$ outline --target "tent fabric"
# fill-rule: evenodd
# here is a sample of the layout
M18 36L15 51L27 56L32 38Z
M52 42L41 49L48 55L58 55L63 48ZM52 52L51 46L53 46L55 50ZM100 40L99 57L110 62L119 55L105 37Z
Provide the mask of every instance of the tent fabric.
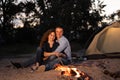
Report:
M99 54L104 54L109 53L120 52L120 22L116 22L112 24L113 25L108 26L101 31L97 34L95 36L93 39L93 40L86 51L86 55Z

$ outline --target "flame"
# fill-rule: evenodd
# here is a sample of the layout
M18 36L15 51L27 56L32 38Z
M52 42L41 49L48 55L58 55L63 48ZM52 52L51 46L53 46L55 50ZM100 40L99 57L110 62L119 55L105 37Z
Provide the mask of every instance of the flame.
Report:
M84 80L92 80L92 78L82 71L81 71L76 68L71 68L67 66L63 66L59 64L57 64L55 70L62 71L61 74L62 75L66 76L70 77L68 76L73 76L77 78L82 78Z
M82 75L78 74L82 72L80 71L76 68L70 68L67 66L57 65L57 68L56 66L55 70L62 71L61 74L66 76L70 76L79 77Z

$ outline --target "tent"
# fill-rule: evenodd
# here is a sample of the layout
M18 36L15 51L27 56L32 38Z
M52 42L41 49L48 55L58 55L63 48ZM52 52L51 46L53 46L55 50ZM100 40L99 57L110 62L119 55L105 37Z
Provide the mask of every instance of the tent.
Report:
M98 33L96 34L89 46L86 51L86 55L99 54L115 53L118 52L116 53L120 52L120 21L118 22L116 22L109 26L108 26Z

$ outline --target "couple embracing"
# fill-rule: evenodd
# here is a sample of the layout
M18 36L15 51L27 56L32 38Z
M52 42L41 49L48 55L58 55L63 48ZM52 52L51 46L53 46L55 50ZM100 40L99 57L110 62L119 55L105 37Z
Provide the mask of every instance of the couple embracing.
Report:
M55 68L55 65L59 64L63 64L65 65L70 64L72 60L71 57L71 49L70 44L66 37L63 36L63 32L64 32L63 28L58 26L57 28L56 26L55 30L53 29L49 29L49 30L45 32L41 40L40 45L37 49L36 53L36 57L33 59L35 60L24 62L24 64L19 64L20 66L18 67L26 67L31 66L31 69L34 71L41 68L43 69L43 67L45 71L47 71ZM13 65L16 66L16 64L12 62Z

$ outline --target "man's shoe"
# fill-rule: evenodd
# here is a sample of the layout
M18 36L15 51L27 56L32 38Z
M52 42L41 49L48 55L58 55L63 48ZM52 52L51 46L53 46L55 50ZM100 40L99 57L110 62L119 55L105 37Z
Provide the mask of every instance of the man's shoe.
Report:
M18 69L18 68L22 68L22 67L20 63L10 61L13 66Z

